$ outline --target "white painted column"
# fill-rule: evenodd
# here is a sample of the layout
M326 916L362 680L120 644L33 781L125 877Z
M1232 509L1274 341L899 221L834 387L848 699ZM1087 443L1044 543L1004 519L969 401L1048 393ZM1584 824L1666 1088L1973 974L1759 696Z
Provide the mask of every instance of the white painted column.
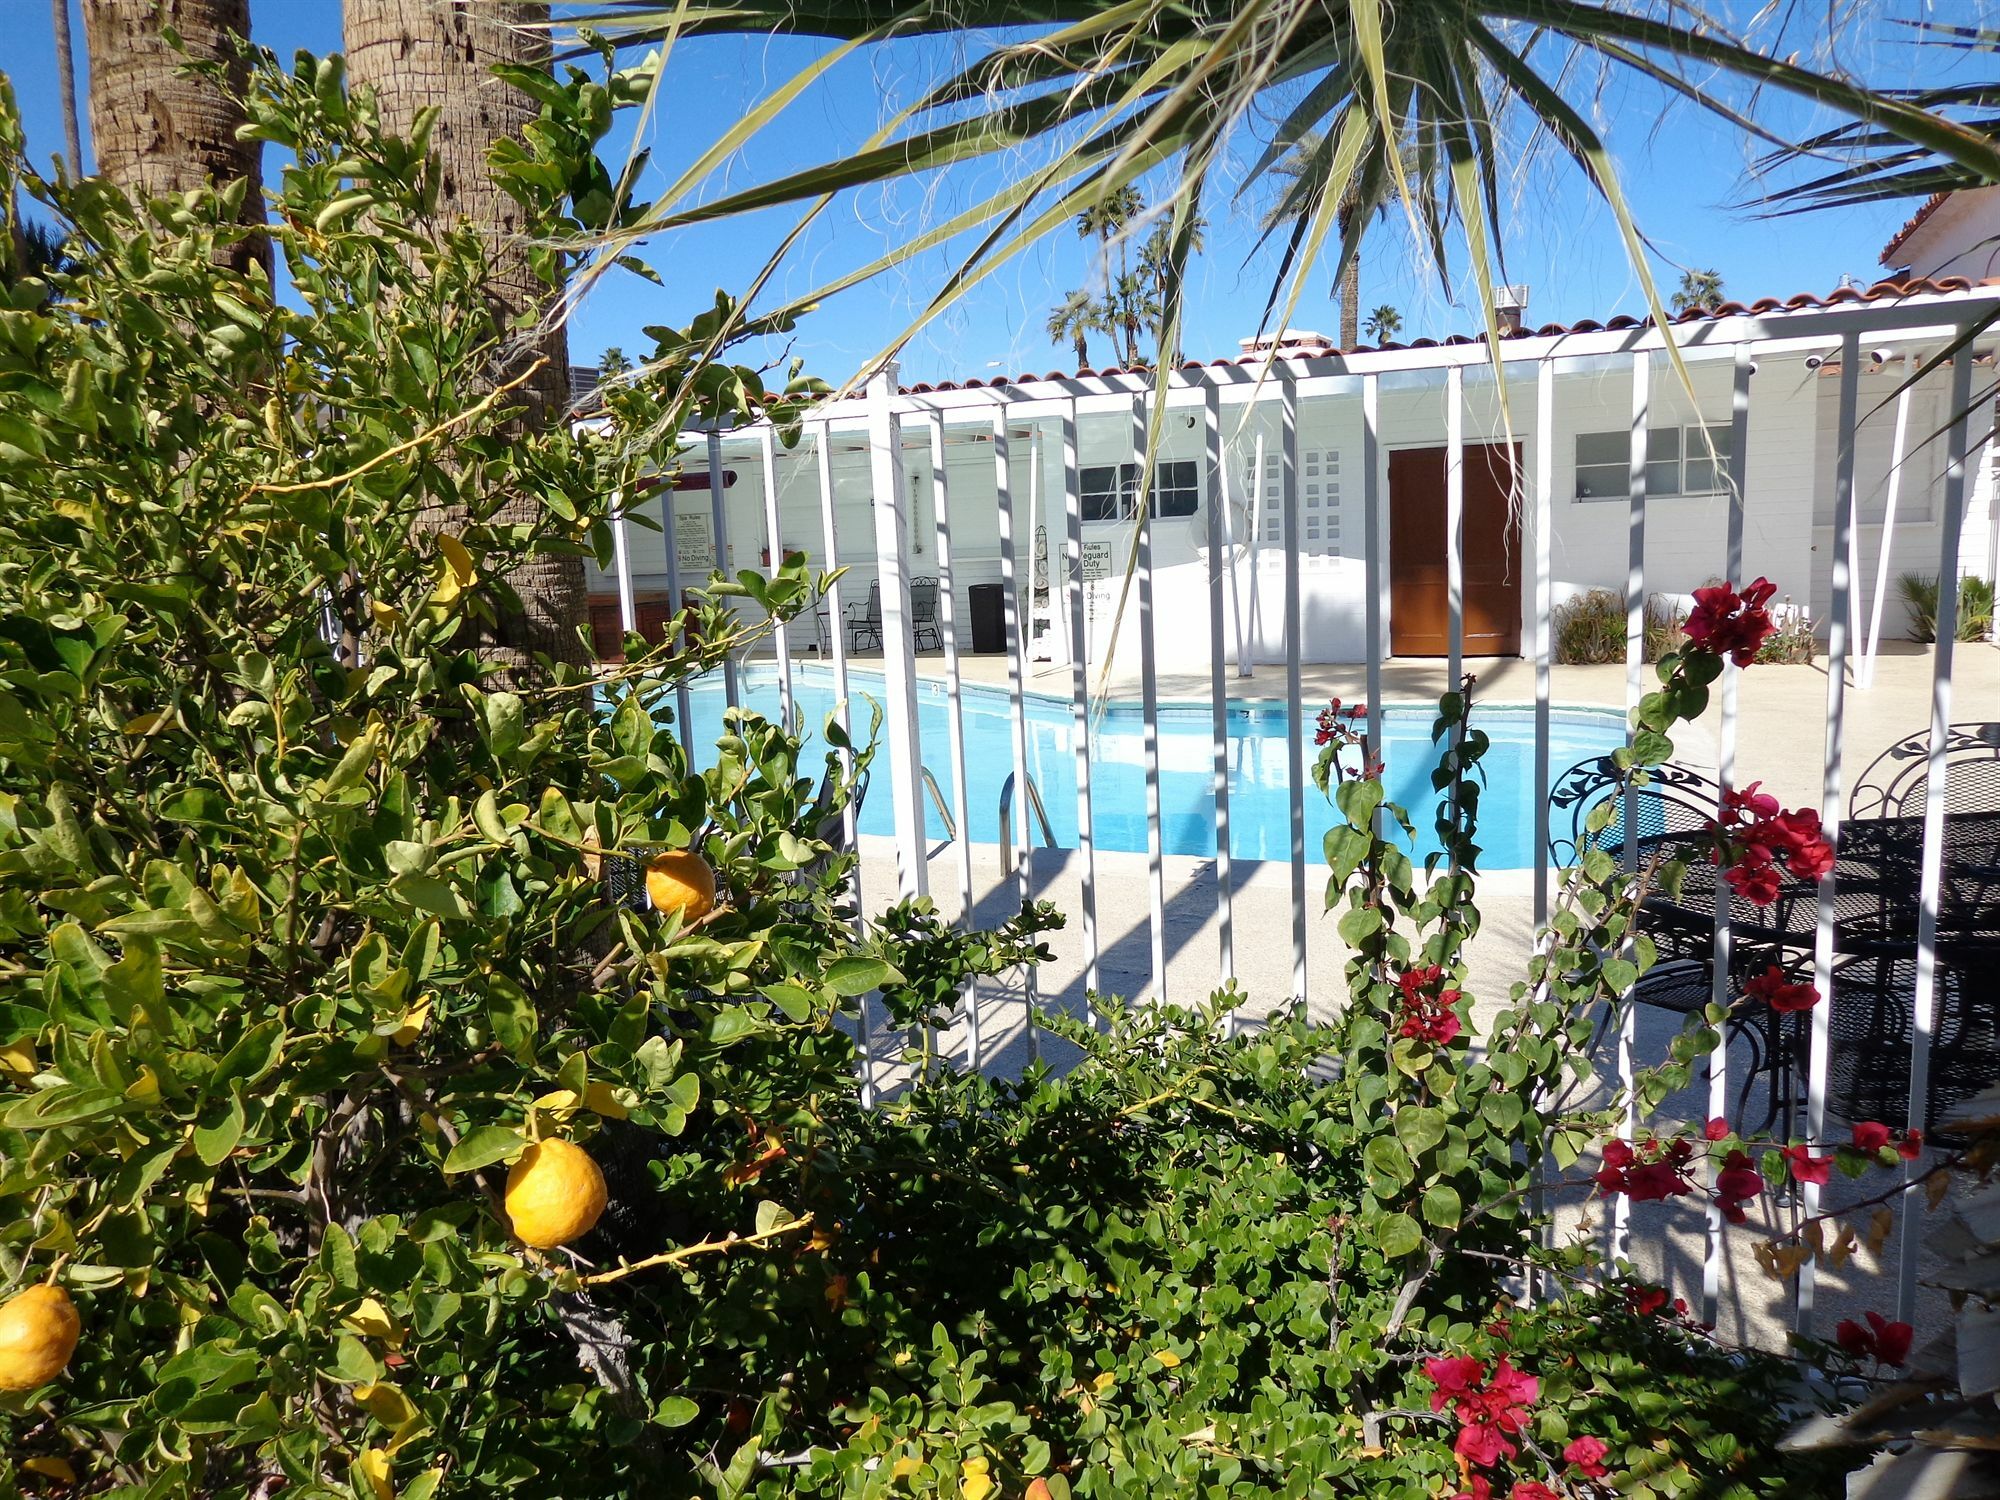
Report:
M903 470L899 416L896 409L896 366L891 361L868 381L870 459L882 622L887 748L885 771L892 795L899 885L903 898L915 898L928 893L920 738L907 552L909 529L909 494Z

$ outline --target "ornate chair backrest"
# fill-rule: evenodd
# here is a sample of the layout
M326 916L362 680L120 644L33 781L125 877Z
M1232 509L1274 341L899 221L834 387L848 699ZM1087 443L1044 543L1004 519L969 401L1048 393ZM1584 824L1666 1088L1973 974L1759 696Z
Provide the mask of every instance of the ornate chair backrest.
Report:
M879 626L882 617L881 608L881 591L879 581L870 584L865 617L866 621L872 625Z
M1850 818L1915 817L1923 815L1929 780L1929 732L1925 730L1894 743L1861 773L1850 798ZM1945 748L1947 770L1946 812L2000 813L2000 722L1954 724L1950 727Z
M1564 866L1575 863L1593 846L1621 857L1625 840L1625 810L1622 799L1607 828L1593 836L1587 830L1587 820L1593 808L1618 794L1621 776L1611 756L1606 755L1579 762L1560 775L1550 793L1549 852L1553 863ZM1642 840L1665 835L1701 833L1714 821L1719 785L1705 774L1675 764L1652 768L1649 784L1635 791L1632 799L1637 836Z
M936 578L912 578L910 585L910 593L913 625L934 625L937 620L939 583Z

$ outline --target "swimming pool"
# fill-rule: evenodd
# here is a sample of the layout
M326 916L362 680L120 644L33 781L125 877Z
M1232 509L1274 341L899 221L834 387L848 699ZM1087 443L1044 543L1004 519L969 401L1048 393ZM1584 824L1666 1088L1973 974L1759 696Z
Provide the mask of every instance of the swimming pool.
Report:
M1281 703L1239 700L1228 713L1231 850L1242 859L1287 859L1290 847L1286 712ZM1535 862L1532 810L1534 715L1530 707L1476 709L1475 723L1491 737L1478 836L1486 869L1530 868ZM1213 856L1215 845L1210 706L1203 703L1161 703L1158 715L1163 848L1169 854ZM1144 852L1147 844L1142 715L1136 703L1114 700L1091 733L1092 826L1099 849ZM1002 688L968 685L962 689L971 835L974 842L998 842L998 798L1014 764L1008 695ZM1071 849L1078 844L1072 709L1069 700L1029 693L1026 700L1028 770L1040 791L1057 845ZM1430 834L1433 704L1390 704L1385 707L1386 773L1390 796L1409 808L1418 829L1418 855L1436 847ZM1552 777L1582 759L1606 753L1623 743L1623 717L1613 710L1568 708L1552 712ZM949 700L943 682L919 679L920 755L952 807L953 779L948 733ZM831 666L814 663L794 667L794 698L813 743L836 702ZM712 746L721 732L725 695L718 676L694 684L690 693L695 746ZM1308 861L1315 864L1336 812L1309 779L1315 749L1307 743L1304 794ZM780 705L776 669L752 666L739 673L743 705L774 718ZM856 733L865 734L871 713L863 699L885 700L881 673L849 670L849 688ZM878 774L859 821L864 834L893 834L892 791ZM945 838L944 824L926 796L927 831L933 840ZM1303 716L1309 737L1317 704ZM1015 817L1023 816L1023 798L1016 792Z

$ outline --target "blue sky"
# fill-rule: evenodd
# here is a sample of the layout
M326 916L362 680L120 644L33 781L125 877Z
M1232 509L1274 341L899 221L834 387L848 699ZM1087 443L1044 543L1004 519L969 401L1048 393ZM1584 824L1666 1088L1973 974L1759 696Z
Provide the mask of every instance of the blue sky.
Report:
M1877 254L1912 206L1900 204L1766 221L1739 210L1755 151L1731 127L1686 107L1670 107L1652 85L1616 81L1592 94L1598 122L1616 152L1637 219L1660 251L1657 272L1670 287L1684 265L1717 268L1735 298L1830 290L1845 273L1865 282L1878 276ZM1544 161L1520 174L1509 217L1508 276L1533 288L1528 317L1535 323L1643 312L1643 298L1610 216L1576 173ZM1074 361L1044 334L1047 309L1094 273L1093 252L1066 232L1008 265L904 351L906 382L1058 369ZM663 275L664 289L621 274L594 290L572 323L572 356L583 363L612 343L640 353L644 323L684 324L721 288L740 288L792 221L785 210L751 219L688 229L654 239L642 252ZM844 63L737 158L703 196L822 161L861 141L963 55L933 41L899 43ZM761 95L822 50L817 42L777 39L702 39L677 48L648 134L657 165L652 185L695 156ZM833 275L878 256L954 211L1011 164L993 164L948 180L853 194L823 215L776 283L783 295L799 295ZM1260 200L1210 207L1209 243L1192 276L1186 351L1197 358L1228 354L1257 326L1273 270L1272 257L1254 249ZM820 308L789 342L811 371L838 383L912 318L950 263L942 251L916 260ZM1478 322L1412 254L1402 225L1381 224L1364 249L1363 307L1393 303L1403 314L1403 339L1469 329ZM44 0L1 0L0 65L13 79L38 164L62 147L49 9ZM1895 27L1877 22L1785 36L1784 44L1814 52L1837 45L1839 62L1879 86L1936 81L1939 57L1903 42ZM339 0L251 0L256 39L288 59L295 49L338 50ZM1323 275L1302 300L1293 326L1335 332L1338 317ZM1785 131L1824 121L1782 101L1759 117ZM1921 0L1908 0L1897 13L1921 14ZM82 53L81 17L72 25Z

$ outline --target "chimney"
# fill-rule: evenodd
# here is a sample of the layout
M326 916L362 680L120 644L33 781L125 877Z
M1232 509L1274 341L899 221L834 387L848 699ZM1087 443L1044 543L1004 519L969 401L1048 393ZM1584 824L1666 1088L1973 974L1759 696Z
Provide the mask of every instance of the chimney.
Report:
M1508 285L1495 288L1494 296L1494 308L1501 335L1506 336L1520 333L1523 327L1525 310L1529 299L1530 287L1526 285Z

